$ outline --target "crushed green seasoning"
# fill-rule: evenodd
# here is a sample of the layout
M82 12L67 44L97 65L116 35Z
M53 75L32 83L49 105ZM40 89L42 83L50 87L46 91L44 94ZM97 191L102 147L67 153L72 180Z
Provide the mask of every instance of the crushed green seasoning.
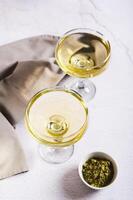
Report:
M111 181L113 177L114 173L113 165L112 165L111 161L108 160L103 158L98 158L94 157L87 160L83 166L82 171L83 177L86 182L91 185L95 187L103 187L108 185Z

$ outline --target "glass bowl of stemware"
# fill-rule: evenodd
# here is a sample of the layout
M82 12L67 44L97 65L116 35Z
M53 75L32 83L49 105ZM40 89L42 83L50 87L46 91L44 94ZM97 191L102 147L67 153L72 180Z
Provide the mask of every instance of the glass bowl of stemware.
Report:
M25 116L25 123L29 133L39 142L39 152L42 158L46 161L52 163L62 163L69 159L72 155L74 150L74 144L81 139L87 128L88 122L88 109L83 99L79 94L74 91L60 87L51 88L45 89L35 94L29 102L26 109Z
M102 33L99 32L88 28L81 28L77 29L73 29L65 33L58 42L55 51L55 57L58 64L61 69L67 74L74 77L75 77L79 78L70 85L70 89L72 89L78 92L87 102L94 97L96 92L96 88L95 85L87 78L91 78L100 74L107 68L107 65L110 58L111 51L111 47L109 42Z

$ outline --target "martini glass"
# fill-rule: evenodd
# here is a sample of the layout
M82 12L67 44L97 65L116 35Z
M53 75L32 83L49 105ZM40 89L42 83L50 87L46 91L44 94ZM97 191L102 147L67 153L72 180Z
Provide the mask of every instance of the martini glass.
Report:
M109 41L105 39L105 37L100 32L86 28L81 28L79 29L75 29L71 30L64 35L59 41L56 47L55 54L56 60L59 66L66 74L79 78L79 79L73 82L70 86L70 88L78 92L87 101L88 101L93 98L96 92L96 88L95 85L87 78L90 78L100 74L107 68L107 64L109 60L110 56L111 49Z
M25 116L26 127L27 127L29 133L40 143L39 148L39 152L42 158L46 161L52 163L60 163L64 162L70 158L73 153L74 148L74 144L82 137L85 132L87 128L88 120L88 110L81 96L77 93L71 90L65 89L58 87L55 88L45 89L36 94L30 101L27 106Z

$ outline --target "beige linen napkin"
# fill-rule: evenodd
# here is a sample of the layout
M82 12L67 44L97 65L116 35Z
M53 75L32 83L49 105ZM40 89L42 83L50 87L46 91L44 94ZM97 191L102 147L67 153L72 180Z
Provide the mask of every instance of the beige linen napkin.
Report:
M63 77L64 75L63 73L55 63L54 54L56 44L59 38L54 36L49 36L45 35L47 36L42 36L34 37L26 39L4 46L0 48L0 106L0 110L13 125L19 121L23 116L26 105L29 100L35 93L44 88L56 85Z
M20 145L16 135L15 131L11 125L1 113L0 114L0 179L4 179L4 178L24 172L28 171L28 169L23 151Z
M42 89L46 87L50 87L56 85L64 76L63 72L59 68L55 63L54 54L55 46L59 37L49 36L39 36L26 39L10 44L0 47L0 112L2 113L0 116L1 117L0 128L1 135L0 136L0 174L0 178L4 178L12 175L18 173L23 172L28 170L26 162L22 151L17 139L15 132L12 138L13 132L13 128L8 124L8 120L13 126L20 120L24 117L24 113L25 109L27 103L34 94ZM1 115L3 114L6 118L6 119ZM7 156L3 159L5 154ZM2 136L5 135L5 137Z

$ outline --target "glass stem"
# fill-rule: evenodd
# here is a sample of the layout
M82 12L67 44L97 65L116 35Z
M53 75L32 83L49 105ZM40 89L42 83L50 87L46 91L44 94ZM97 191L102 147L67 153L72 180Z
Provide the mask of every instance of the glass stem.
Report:
M42 159L50 163L52 163L57 164L62 163L66 161L72 156L74 149L74 145L72 145L64 147L54 147L46 146L42 144L40 144L39 147L39 152Z
M84 81L81 79L82 80L78 80L77 85L78 89L84 89L85 87Z

